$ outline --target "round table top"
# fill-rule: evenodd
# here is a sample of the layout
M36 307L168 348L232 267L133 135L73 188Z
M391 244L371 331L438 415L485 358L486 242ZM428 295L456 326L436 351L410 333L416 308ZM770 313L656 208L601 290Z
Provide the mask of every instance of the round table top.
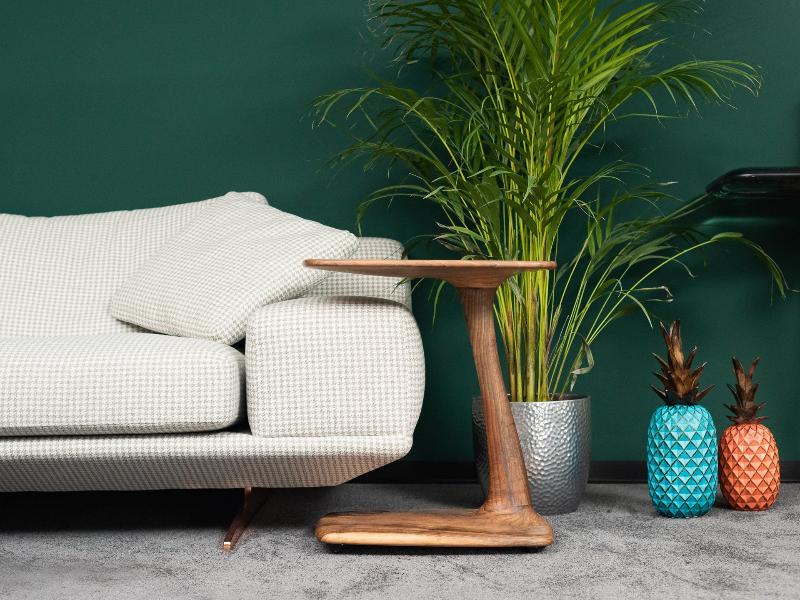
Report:
M509 277L520 272L553 269L557 266L553 261L510 261L488 260L391 260L306 259L303 264L308 267L340 272L379 276L409 278L433 278L447 281L457 287L496 287Z

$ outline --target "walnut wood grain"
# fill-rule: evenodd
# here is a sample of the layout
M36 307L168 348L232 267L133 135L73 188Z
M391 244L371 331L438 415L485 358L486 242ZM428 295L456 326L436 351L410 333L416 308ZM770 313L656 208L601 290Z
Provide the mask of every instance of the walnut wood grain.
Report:
M489 449L489 476L487 498L482 508L491 511L511 510L518 507L531 505L523 457L513 417L507 396L498 354L495 334L493 308L495 288L459 288L459 294L461 298L474 357L483 404Z
M523 457L504 384L495 335L493 305L497 286L510 276L519 272L555 268L554 262L461 261L358 261L310 259L305 261L306 266L334 271L407 278L426 277L446 280L458 289L465 315L482 398L487 431L487 450L489 462L489 486L484 504L479 509L420 512L332 513L321 518L316 529L317 539L328 544L467 547L546 546L553 542L553 532L548 522L532 509Z
M354 260L308 259L303 262L305 266L325 270L379 276L409 278L432 278L447 281L456 287L483 288L496 288L508 277L520 272L555 268L556 263L548 261L494 261L472 260Z
M554 539L552 529L546 521L531 509L500 513L485 511L481 509L450 509L441 511L421 512L332 513L321 518L315 533L320 541L331 544L398 546L465 547L538 547L550 545Z

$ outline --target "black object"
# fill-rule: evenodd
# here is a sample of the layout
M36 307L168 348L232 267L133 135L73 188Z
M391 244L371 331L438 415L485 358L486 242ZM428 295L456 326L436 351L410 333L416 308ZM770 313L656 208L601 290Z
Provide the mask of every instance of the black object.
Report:
M706 187L706 192L721 198L733 198L738 200L753 199L788 200L800 200L800 167L781 167L779 168L742 168L731 171L716 179Z

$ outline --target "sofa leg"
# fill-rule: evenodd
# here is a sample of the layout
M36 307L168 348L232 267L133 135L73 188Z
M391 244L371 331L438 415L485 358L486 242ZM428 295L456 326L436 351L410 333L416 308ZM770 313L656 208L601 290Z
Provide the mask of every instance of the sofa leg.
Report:
M260 510L266 500L266 488L257 488L247 487L242 491L244 492L243 503L239 513L235 516L226 533L223 542L223 551L231 551L237 543L252 519Z

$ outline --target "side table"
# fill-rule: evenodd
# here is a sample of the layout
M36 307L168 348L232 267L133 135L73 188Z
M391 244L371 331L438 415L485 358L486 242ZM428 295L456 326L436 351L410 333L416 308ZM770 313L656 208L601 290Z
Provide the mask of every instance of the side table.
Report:
M418 512L331 513L321 518L316 527L317 538L324 543L356 545L471 547L541 547L553 543L553 532L549 523L534 510L531 504L523 458L504 383L495 336L493 306L497 287L510 276L521 272L556 268L554 262L438 260L339 260L309 259L303 263L308 267L350 273L391 277L440 279L452 284L458 291L464 310L481 392L486 423L489 466L489 486L485 501L479 509L446 510Z

